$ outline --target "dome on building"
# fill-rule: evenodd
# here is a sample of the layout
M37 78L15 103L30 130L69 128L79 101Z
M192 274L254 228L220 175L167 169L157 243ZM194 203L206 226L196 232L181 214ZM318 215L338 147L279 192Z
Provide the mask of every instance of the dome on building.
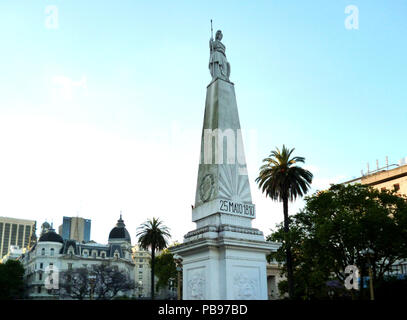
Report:
M47 232L52 228L50 224L48 222L44 222L41 226L41 235Z
M51 227L51 226L48 222L44 222L42 225L42 228L45 229L50 229Z
M111 231L109 235L109 241L112 240L122 240L131 243L131 238L129 233L125 227L124 220L123 222L122 217L120 214L120 218L118 221L116 225Z
M41 235L39 239L39 242L58 242L62 243L64 242L61 236L56 233L54 229L49 229L49 230Z

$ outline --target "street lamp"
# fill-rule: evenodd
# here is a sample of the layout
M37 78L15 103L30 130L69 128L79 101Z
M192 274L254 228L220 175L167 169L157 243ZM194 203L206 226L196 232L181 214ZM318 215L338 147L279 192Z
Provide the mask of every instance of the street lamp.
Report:
M138 287L139 293L139 299L142 295L143 287L143 283L140 279L138 282L139 288Z
M182 286L182 278L181 274L182 270L182 263L183 259L177 254L173 255L176 266L178 281L177 292L178 300L182 300L182 290L181 292Z
M174 298L175 286L174 281L175 283L175 279L173 278L169 278L169 285L168 283L170 293L169 294L169 299L173 300Z
M373 250L369 248L369 249L361 251L363 252L361 253L367 257L368 266L369 278L370 296L370 300L374 300L374 296L373 279L373 274L372 269L371 256L373 256L374 252Z
M90 292L90 300L93 300L94 289L96 280L96 275L89 275L89 280L91 289Z

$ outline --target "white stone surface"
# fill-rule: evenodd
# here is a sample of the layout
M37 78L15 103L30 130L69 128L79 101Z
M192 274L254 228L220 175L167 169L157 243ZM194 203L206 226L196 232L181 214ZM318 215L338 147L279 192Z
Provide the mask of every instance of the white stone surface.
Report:
M183 259L183 298L187 300L267 300L267 286L266 263L265 255L278 247L265 242L256 241L219 239L214 239L201 239L201 241L191 242L178 249L177 253L182 255Z
M218 79L210 84L207 89L205 113L201 141L201 153L196 194L195 207L198 207L204 203L214 199L220 198L245 203L251 203L251 197L249 181L245 170L246 166L235 94L233 83ZM204 178L209 174L213 175L213 189L208 200L202 199L202 194L200 188Z

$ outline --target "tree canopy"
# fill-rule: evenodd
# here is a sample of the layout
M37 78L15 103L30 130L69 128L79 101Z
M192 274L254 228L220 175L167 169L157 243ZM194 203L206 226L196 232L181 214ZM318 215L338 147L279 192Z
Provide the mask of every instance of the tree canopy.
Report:
M9 260L5 263L0 265L0 300L12 299L16 299L23 298L25 290L24 273L24 268L22 264L18 261L13 260Z
M158 289L160 288L164 288L168 287L169 281L170 279L174 279L174 286L177 287L177 278L178 274L177 273L176 266L173 255L169 249L164 249L156 258L155 265L156 269L155 270L156 275L158 278L156 285Z
M84 268L79 268L65 271L61 274L60 293L61 297L68 296L74 299L83 300L91 297L98 300L108 300L116 298L119 293L127 293L135 288L135 284L133 280L131 280L130 275L125 271L120 270L115 266L104 264L94 265L92 269Z
M405 197L397 195L394 191L378 190L368 186L357 184L355 185L334 185L328 190L320 192L305 198L306 204L304 209L296 215L291 217L291 227L288 235L284 234L283 226L279 226L278 230L270 235L269 240L282 242L283 246L272 256L280 262L284 261L285 245L290 242L293 254L294 277L296 281L295 296L304 298L319 297L326 295L326 282L337 279L342 285L346 277L344 271L347 265L356 265L359 269L361 277L366 276L366 267L368 262L372 265L373 275L373 282L383 280L385 273L391 270L391 265L399 259L407 258L407 203ZM371 252L368 257L367 252Z

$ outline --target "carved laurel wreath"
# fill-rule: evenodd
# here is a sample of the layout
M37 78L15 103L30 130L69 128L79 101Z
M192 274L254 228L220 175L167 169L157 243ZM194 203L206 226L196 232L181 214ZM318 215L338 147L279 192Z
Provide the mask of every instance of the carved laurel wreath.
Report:
M207 202L211 197L214 189L214 179L212 174L207 174L202 178L199 190L200 197L203 202Z

